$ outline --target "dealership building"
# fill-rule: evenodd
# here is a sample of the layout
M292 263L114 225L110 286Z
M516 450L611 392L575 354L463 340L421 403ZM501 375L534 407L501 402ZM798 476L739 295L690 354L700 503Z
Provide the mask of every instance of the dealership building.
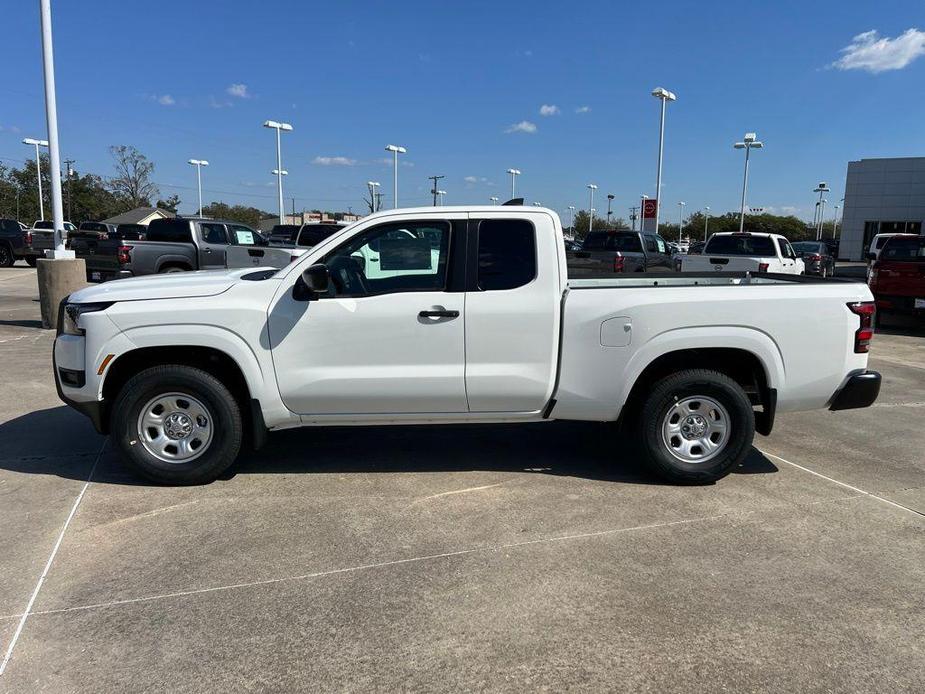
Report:
M839 257L855 261L864 260L872 237L879 233L912 233L921 234L925 217L925 157L863 159L848 163L840 236Z

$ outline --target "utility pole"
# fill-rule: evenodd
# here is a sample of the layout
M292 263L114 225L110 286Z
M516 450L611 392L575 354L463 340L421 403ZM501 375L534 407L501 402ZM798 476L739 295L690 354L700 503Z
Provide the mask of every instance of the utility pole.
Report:
M432 193L433 195L433 206L437 206L438 190L438 180L445 178L445 175L435 175L427 177L433 181Z
M67 197L68 201L67 206L68 211L67 215L68 221L72 220L72 201L71 180L73 173L71 165L77 162L75 160L67 159L63 162L65 165L65 173L67 181Z
M630 217L632 225L632 230L636 232L637 207L630 207Z
M608 205L607 210L607 225L609 229L610 224L611 214L612 214L611 205L612 202L615 197L613 194L607 194Z

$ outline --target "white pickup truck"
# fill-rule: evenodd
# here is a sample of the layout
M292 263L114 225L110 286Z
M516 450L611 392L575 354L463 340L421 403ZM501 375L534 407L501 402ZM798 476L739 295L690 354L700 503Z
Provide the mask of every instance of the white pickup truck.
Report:
M749 274L645 275L599 279L568 279L560 219L543 207L411 208L374 214L329 237L283 269L207 271L120 280L78 291L62 302L53 367L62 400L90 417L98 430L111 435L129 465L149 479L178 485L211 481L234 462L243 441L259 447L268 431L300 426L533 422L558 419L623 422L640 440L640 450L654 471L675 482L706 482L721 478L745 458L755 432L770 433L776 412L822 408L836 410L870 405L879 393L880 375L866 369L874 303L865 283Z
M804 262L798 257L787 239L783 236L769 233L733 232L719 232L710 237L701 254L684 256L681 260L680 268L682 272L746 272L775 273L801 275L805 274Z

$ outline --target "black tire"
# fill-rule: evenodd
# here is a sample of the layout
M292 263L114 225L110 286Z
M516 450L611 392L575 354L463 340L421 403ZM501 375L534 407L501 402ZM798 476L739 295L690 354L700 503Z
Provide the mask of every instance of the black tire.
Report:
M742 462L749 451L755 432L754 412L748 397L738 383L721 372L703 369L692 369L678 372L666 377L654 384L644 402L639 423L639 442L648 466L658 475L671 482L688 484L707 483L721 479ZM717 419L728 419L725 443L715 456L701 462L690 462L675 454L663 434L670 413L676 404L703 397L714 400L726 410L728 417L717 417ZM673 442L678 437L670 437Z
M8 245L4 243L0 243L0 267L11 267L15 261L12 251Z
M37 265L37 256L25 256L24 259L27 264L34 269Z
M208 483L214 480L234 462L240 450L243 429L239 404L229 390L215 376L194 367L175 365L166 365L146 369L129 380L122 388L113 404L111 422L111 435L123 454L126 463L140 475L155 482L174 485L191 485ZM210 439L204 452L196 453L197 457L186 462L171 462L163 460L150 451L142 439L145 435L139 427L139 417L143 408L155 398L170 393L189 395L203 405L209 416L208 423L211 427Z
M184 272L188 271L188 268L180 266L174 265L169 265L161 268L158 274L175 273L180 272Z

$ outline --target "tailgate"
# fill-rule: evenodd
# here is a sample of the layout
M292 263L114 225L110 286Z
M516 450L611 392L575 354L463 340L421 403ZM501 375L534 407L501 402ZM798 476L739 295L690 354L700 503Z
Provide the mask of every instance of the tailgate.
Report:
M885 295L904 296L925 300L925 261L905 262L890 261L878 263L877 271L876 293Z
M745 256L688 255L683 257L681 267L682 271L691 272L743 272L747 271L756 272L759 267L759 259Z
M289 265L298 254L294 252L296 249L250 246L232 245L227 247L226 258L226 268L245 268L266 267L283 268Z
M616 273L632 271L640 266L642 255L637 253L619 253L615 251L580 251L567 252L567 268L568 276L589 278L610 276ZM623 257L623 264L622 269L616 269L615 260L619 257Z
M85 237L77 237L72 239L71 248L78 258L84 259L87 271L95 271L118 272L121 268L118 262L117 252L121 242L109 239L97 239Z

